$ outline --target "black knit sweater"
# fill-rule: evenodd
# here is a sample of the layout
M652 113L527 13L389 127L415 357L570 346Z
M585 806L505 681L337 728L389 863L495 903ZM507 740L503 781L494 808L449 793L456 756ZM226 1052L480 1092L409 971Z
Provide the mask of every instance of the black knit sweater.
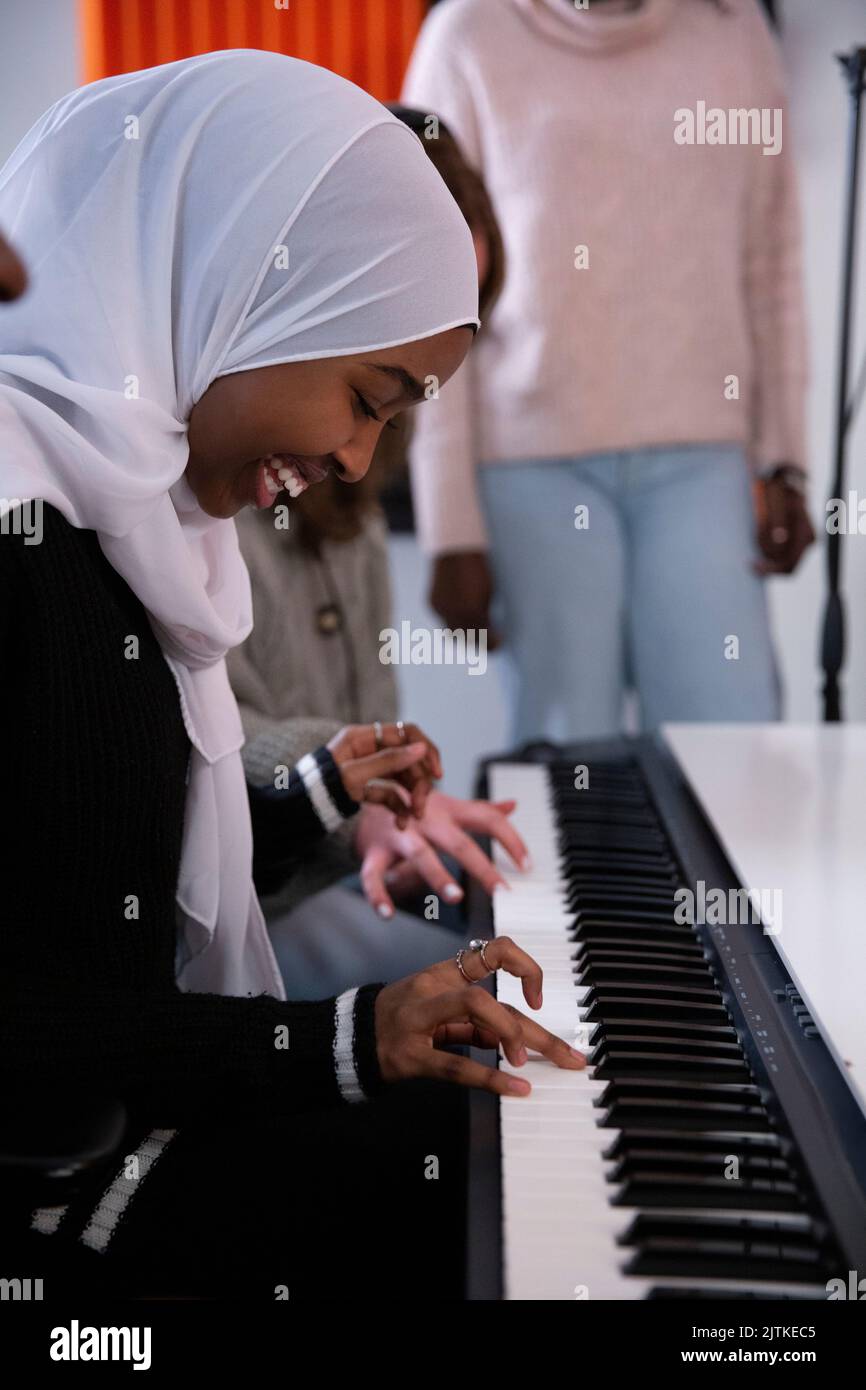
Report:
M172 1127L229 1114L272 1117L345 1104L335 1068L335 1000L295 1004L263 996L245 999L179 992L174 984L175 891L180 855L189 748L174 683L140 602L103 556L95 533L74 528L55 510L44 505L42 543L27 545L23 536L0 533L0 712L4 862L0 895L0 1066L4 1077L65 1086L82 1082L122 1098L142 1126ZM367 986L354 999L354 1068L366 1094L380 1090L373 1025L376 986ZM297 828L291 797L253 797L254 835L260 843L291 844ZM288 1025L288 1047L274 1045L279 1025ZM129 660L131 636L138 638L138 657Z

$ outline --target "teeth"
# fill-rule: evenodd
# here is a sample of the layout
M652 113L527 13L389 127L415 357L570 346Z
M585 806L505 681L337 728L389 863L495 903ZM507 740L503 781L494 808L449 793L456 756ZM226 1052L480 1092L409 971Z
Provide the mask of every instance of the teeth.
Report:
M268 492L271 497L275 497L280 490L280 485L274 477L270 469L266 467L264 473L265 484Z
M302 492L306 490L307 484L295 467L289 464L285 464L278 469L279 478L286 488L291 498L297 498Z

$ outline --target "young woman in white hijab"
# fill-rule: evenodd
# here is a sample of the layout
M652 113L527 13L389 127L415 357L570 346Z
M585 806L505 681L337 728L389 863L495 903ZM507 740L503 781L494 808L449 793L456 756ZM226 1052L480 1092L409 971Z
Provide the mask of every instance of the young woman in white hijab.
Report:
M0 174L0 218L27 258L33 286L0 323L1 626L9 658L3 712L12 742L6 788L18 874L6 895L4 1002L0 1015L2 1063L54 1086L98 1080L130 1105L144 1174L157 1163L150 1185L118 1173L97 1205L86 1191L56 1233L113 1260L131 1281L159 1286L172 1260L183 1288L277 1276L280 1258L309 1294L333 1255L322 1250L323 1223L373 1239L386 1260L405 1221L400 1162L412 1127L385 1083L421 1076L525 1095L528 1083L437 1049L437 1044L481 1038L520 1065L529 1045L567 1068L585 1064L569 1046L466 982L487 973L477 954L382 988L373 985L318 1004L287 1003L251 883L252 827L239 749L243 736L223 657L251 628L249 585L230 518L243 505L268 506L282 482L295 494L333 469L348 483L363 476L383 423L457 370L478 324L475 256L466 224L413 134L370 97L327 71L272 53L230 51L104 81L65 97L29 133ZM281 1148L278 1190L261 1179L266 1129L309 1110L329 1115L324 1149L310 1120ZM490 943L485 964L521 975L528 1005L539 1006L542 972L514 943ZM423 800L424 778L440 773L435 749L395 748L396 770ZM428 1097L415 1147L422 1156L452 1142ZM326 1160L335 1145L355 1176L337 1202ZM14 524L35 498L42 545L27 545ZM349 1152L360 1127L385 1147L371 1165ZM178 932L175 958L164 888L174 879ZM132 651L118 651L139 610L147 618ZM268 1196L268 1220L253 1219L250 1186ZM104 882L123 895L115 913L104 904ZM39 853L53 855L54 876L39 875ZM201 1251L213 1238L225 1257Z

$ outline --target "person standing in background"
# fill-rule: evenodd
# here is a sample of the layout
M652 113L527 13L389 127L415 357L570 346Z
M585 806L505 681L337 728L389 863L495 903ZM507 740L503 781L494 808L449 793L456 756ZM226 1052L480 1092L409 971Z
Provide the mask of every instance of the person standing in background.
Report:
M635 686L645 729L667 720L771 720L780 717L780 695L762 576L791 572L814 537L804 501L806 359L796 191L779 54L756 0L598 0L578 9L568 0L443 0L424 24L405 80L403 100L443 116L487 186L505 239L505 288L478 348L434 400L418 410L413 441L413 484L421 545L433 559L432 605L451 627L489 628L491 609L505 643L515 738L604 736L620 731L626 686ZM746 144L736 130L715 144L697 126L709 108L759 115Z

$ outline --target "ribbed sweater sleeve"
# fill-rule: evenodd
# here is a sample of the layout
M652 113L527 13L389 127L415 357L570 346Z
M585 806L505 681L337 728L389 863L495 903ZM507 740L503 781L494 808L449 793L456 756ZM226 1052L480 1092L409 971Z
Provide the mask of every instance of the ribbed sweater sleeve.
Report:
M749 192L745 277L755 363L752 407L751 456L758 473L782 462L807 467L805 409L808 363L806 320L803 285L800 214L790 115L786 98L784 74L779 49L757 5L745 11L755 33L750 51L756 66L756 83L769 109L781 111L782 148L777 155L765 155L758 149L753 150L753 175Z
M415 410L414 428L409 447L410 471L418 539L423 552L430 555L487 550L489 541L479 495L475 439L473 394L474 364L471 352L451 379L440 389L438 398L420 403Z
M336 832L347 820L352 820L360 807L345 791L337 764L327 747L320 746L303 756L294 768L281 767L281 782L288 772L288 784L257 786L247 782L253 829L254 857L253 866L254 880L260 891L271 891L293 872L327 834Z
M241 698L238 702L246 740L242 753L245 773L248 781L256 785L273 783L276 768L281 765L294 766L302 756L316 747L330 741L342 726L337 720L307 716L285 719L276 719L262 713Z
M251 799L255 849L254 876L259 893L270 894L280 890L281 902L288 908L356 871L360 863L353 847L357 824L356 815L346 817L337 828L305 847L301 856L285 856L287 863L280 865L267 865L269 853L262 838L267 832L259 819L255 793ZM307 716L278 720L261 713L241 700L239 706L247 741L241 753L248 783L257 786L272 785L276 768L283 766L293 767L310 751L328 742L342 727L339 721Z
M413 413L413 433L408 447L417 535L423 552L430 554L486 550L489 543L477 483L477 442L474 424L478 409L475 396L473 350L436 398L421 403ZM483 155L478 120L468 83L464 79L457 56L440 39L441 26L448 23L447 6L432 12L423 25L406 75L401 99L407 104L440 116L447 124L468 162L483 174Z
M0 988L0 1079L8 1086L26 1076L29 1084L52 1090L80 1087L121 1098L144 1124L173 1128L195 1121L216 1121L225 1116L277 1117L330 1108L365 1098L380 1087L372 1009L381 986L368 984L354 994L347 1022L337 999L312 1002L284 1002L266 996L239 998L167 990L163 993L79 989L66 995L30 978L5 977ZM364 1077L364 1088L344 1086L345 1061L338 1075L338 1027L356 1075Z

